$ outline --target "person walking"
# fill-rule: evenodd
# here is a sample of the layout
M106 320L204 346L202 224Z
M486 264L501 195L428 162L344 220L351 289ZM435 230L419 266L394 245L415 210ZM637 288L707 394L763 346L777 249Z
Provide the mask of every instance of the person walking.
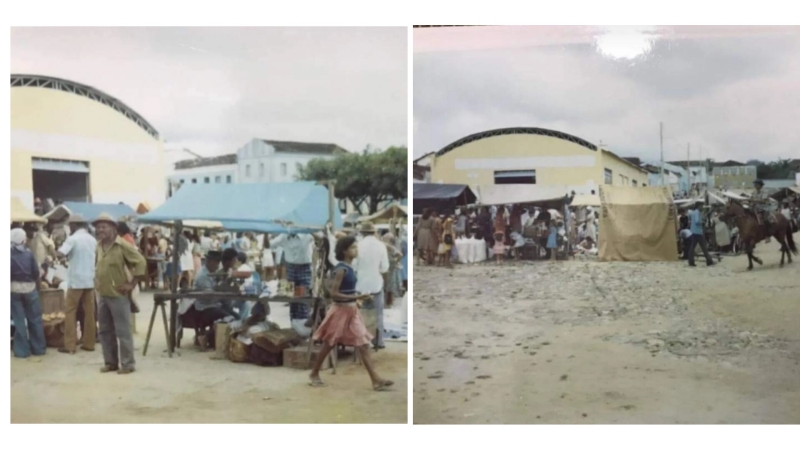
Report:
M27 237L26 231L20 228L13 228L11 232L11 316L14 326L13 352L15 357L22 358L27 358L32 355L39 356L46 354L46 344L43 327L41 306L38 292L40 275L39 267L32 253L25 245Z
M59 258L68 260L67 291L65 302L65 327L64 346L57 351L62 353L75 354L77 345L77 315L79 307L83 310L82 325L82 344L81 349L88 351L94 351L96 340L95 269L97 241L87 230L88 225L83 217L79 215L74 215L69 218L71 234L58 250Z
M96 272L96 287L100 297L98 316L100 324L100 339L103 350L104 366L100 371L104 373L115 371L119 374L129 374L135 371L134 347L131 329L131 312L132 304L127 296L145 275L146 269L146 261L139 251L116 234L116 222L107 214L103 213L94 222L98 240ZM133 276L133 280L128 280L127 268Z
M690 223L690 231L692 232L691 243L688 252L688 265L695 268L695 248L697 244L699 244L706 259L707 266L712 266L714 263L707 249L707 243L704 235L702 214L700 210L702 207L703 203L699 201L696 201L693 209L689 211L688 215Z
M432 265L435 258L435 254L439 249L433 249L434 243L432 235L433 231L433 218L431 218L432 212L428 207L423 212L418 224L414 232L414 237L416 242L416 246L420 257L427 265Z
M335 249L336 258L339 262L333 270L333 279L330 293L333 303L313 337L314 341L323 341L323 347L315 359L309 378L309 384L314 387L325 386L319 374L323 363L332 349L341 344L356 348L370 377L373 389L377 391L387 390L395 382L380 377L375 369L368 346L372 337L366 327L359 311L357 302L367 300L372 296L367 293L358 293L357 286L360 280L356 275L354 267L354 258L360 258L359 249L365 240L371 243L371 239L365 239L358 243L353 235L338 239Z
M371 295L372 305L376 311L377 319L377 332L373 342L376 348L385 348L383 339L384 325L383 313L385 296L384 291L386 284L385 279L390 266L387 248L375 235L375 227L370 221L362 224L361 233L363 237L358 244L358 257L355 262L354 268L358 278L356 290L362 293Z

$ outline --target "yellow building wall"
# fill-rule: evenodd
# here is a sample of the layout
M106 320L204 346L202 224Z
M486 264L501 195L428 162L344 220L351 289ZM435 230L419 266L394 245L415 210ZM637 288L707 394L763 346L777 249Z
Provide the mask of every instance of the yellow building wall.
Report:
M494 169L456 170L456 159L494 159L536 157L551 157L590 156L595 157L595 167L515 167L508 170L536 170L536 183L544 185L584 185L588 179L600 184L602 177L598 178L596 166L599 155L594 151L565 140L547 136L516 134L495 136L471 142L433 159L431 170L431 182L436 183L441 182L446 183L475 185L484 184L494 184Z
M93 201L99 203L124 201L135 208L138 201L148 201L153 207L163 203L166 193L164 150L163 141L156 139L122 114L99 102L67 92L37 87L12 87L11 92L11 193L33 192L32 157L85 161L89 163L90 194Z
M545 157L559 158L558 164L564 167L545 167L523 164L503 170L536 170L536 185L586 185L591 181L597 186L604 184L605 177L604 168L612 169L614 185L621 184L620 174L637 181L638 186L647 185L648 177L646 172L607 152L601 150L595 151L569 141L553 137L529 134L515 134L495 136L471 142L433 159L431 166L431 182L436 183L479 185L493 185L495 169L457 169L456 160L485 159L515 161L522 158L537 157ZM594 158L593 165L584 168L581 161L586 161L588 157Z
M633 165L622 159L606 151L600 150L597 152L602 152L601 160L600 175L601 184L604 184L605 174L604 170L607 168L612 170L613 181L612 185L625 185L632 186L632 181L636 179L638 188L648 184L648 176L647 172L637 168ZM623 183L620 175L627 177L627 184Z

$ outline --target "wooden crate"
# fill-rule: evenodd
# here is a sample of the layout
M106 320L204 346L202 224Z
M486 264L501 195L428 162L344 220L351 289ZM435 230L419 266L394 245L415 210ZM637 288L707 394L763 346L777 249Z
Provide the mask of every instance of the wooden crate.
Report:
M57 289L44 289L39 292L42 314L65 313L65 294L63 290Z
M303 370L307 370L311 367L307 364L306 354L308 348L306 344L289 348L283 350L283 366ZM313 365L321 350L321 346L312 346L311 353L311 365ZM327 359L322 366L322 369L327 369L331 367L330 363L330 359Z

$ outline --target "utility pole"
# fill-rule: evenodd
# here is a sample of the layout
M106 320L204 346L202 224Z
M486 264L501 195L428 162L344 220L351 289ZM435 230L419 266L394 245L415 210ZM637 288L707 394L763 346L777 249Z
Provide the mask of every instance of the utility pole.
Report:
M690 143L687 143L687 183L688 193L691 194L692 190L691 177L690 160L691 162L690 155Z
M661 165L660 169L661 175L661 184L662 186L666 186L664 178L664 165L663 142L663 122L660 122L660 153L661 161L660 159Z

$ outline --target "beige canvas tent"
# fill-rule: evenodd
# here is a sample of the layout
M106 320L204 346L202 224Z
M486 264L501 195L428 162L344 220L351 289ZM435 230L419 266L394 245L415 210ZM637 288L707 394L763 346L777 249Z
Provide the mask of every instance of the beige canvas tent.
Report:
M37 215L24 206L24 204L16 197L11 197L11 212L10 216L11 222L27 222L46 223L47 220Z
M677 217L671 194L668 187L628 187L600 186L601 211L599 225L599 258L603 261L677 261Z
M576 195L573 200L570 206L585 206L600 207L601 205L600 200L598 195L593 195L590 194L586 195Z
M382 210L368 216L359 217L359 222L371 222L374 224L388 224L393 218L397 218L399 220L404 221L407 216L407 207L403 206L396 202L395 202Z

